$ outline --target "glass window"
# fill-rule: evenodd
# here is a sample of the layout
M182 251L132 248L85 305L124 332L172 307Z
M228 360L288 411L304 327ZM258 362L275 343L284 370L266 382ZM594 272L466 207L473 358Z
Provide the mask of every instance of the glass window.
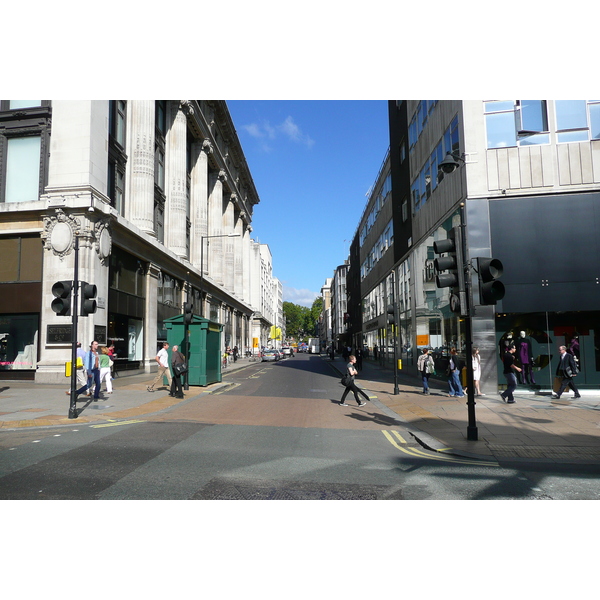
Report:
M590 104L589 107L590 124L591 138L594 139L600 139L600 103L595 104Z
M586 100L559 100L555 102L556 110L557 129L559 130L587 128L586 107Z
M19 138L9 138L7 143L6 182L5 202L18 202L35 201L39 199L41 136L28 136Z
M43 253L41 241L39 237L25 237L21 239L19 277L19 281L42 281L42 269ZM1 252L0 256L4 256Z
M488 149L493 148L498 148L516 146L516 136L514 118L514 112L508 112L506 113L486 114L487 145Z
M9 100L9 109L12 110L16 109L25 108L36 107L41 106L41 100Z
M19 238L14 238L4 239L0 238L0 256L2 256L2 260L0 262L0 281L5 282L11 282L18 281L19 255Z
M521 123L520 130L540 132L548 131L548 127L546 102L541 100L520 100Z

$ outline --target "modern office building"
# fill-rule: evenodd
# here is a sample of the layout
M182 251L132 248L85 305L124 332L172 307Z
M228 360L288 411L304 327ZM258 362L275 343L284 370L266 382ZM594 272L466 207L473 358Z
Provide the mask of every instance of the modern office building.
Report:
M521 384L530 387L551 387L560 344L568 346L579 361L578 387L597 386L600 381L600 287L599 262L600 138L600 100L516 100L438 101L389 101L390 147L393 204L401 209L399 227L394 227L395 273L403 343L414 349L429 345L442 358L452 345L465 354L466 318L471 319L474 345L480 348L483 368L482 391L494 392L503 382L500 355L505 345L513 341L524 368ZM449 289L435 286L434 242L447 238L455 227L465 235L466 284L471 296L469 317L453 311ZM483 304L479 292L478 257L497 258L503 263L505 296L495 304ZM409 352L405 365L416 363L416 352Z
M64 362L70 358L71 318L51 309L53 283L77 279L97 286L97 312L78 319L77 337L85 347L93 340L116 347L119 369L148 371L153 365L158 343L166 339L165 319L181 314L184 302L194 303L194 313L223 324L222 344L246 350L252 343L252 321L263 304L253 304L265 279L251 277L255 242L250 238L252 215L259 198L225 101L116 100L112 101L1 101L0 106L0 247L3 258L0 275L0 365L5 377L21 377L43 382L64 382ZM275 323L268 314L264 326Z

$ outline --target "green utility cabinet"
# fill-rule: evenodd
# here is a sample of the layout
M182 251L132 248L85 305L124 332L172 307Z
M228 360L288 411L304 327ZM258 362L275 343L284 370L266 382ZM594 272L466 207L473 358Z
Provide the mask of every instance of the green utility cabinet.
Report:
M181 353L185 355L188 366L187 381L188 385L204 386L222 381L220 356L222 325L192 314L192 321L188 326L184 322L184 314L164 320L164 325L167 331L167 341L170 346L170 355L174 345L178 346ZM186 344L186 327L189 332L189 350Z

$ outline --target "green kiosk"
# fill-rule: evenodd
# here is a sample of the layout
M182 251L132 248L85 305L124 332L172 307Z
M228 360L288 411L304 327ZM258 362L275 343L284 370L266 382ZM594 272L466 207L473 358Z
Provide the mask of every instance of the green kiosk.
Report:
M167 341L172 349L174 345L179 346L179 351L185 355L188 366L187 381L189 385L203 386L222 381L221 366L221 334L223 325L192 314L192 321L188 326L184 322L184 315L182 314L165 320L164 325L167 331ZM189 332L189 350L186 346L186 326Z

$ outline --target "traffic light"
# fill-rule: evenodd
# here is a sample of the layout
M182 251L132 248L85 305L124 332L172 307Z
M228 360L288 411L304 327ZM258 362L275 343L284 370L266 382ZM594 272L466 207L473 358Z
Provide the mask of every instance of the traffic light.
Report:
M434 262L436 285L438 288L457 287L459 282L458 275L458 269L457 250L454 230L450 230L446 239L434 241L433 246L435 254L447 254L447 256L442 256L435 258ZM449 271L446 273L443 271Z
M97 308L96 296L97 294L97 287L95 284L91 284L81 281L81 306L80 315L85 317L96 312Z
M505 294L505 287L503 283L497 280L503 275L503 264L499 259L479 257L477 259L478 268L479 290L479 299L481 305L495 305L497 301L502 299Z
M52 287L52 293L55 297L52 302L51 305L52 310L59 316L71 316L71 294L73 287L73 281L58 281Z
M446 256L440 256L434 259L434 267L436 275L436 286L439 288L451 288L450 293L450 308L453 312L464 313L466 308L466 292L464 266L460 227L455 227L448 231L446 239L435 241L433 245L434 252L439 255L446 254Z
M185 304L184 302L184 323L187 325L191 324L193 319L193 304L191 303L186 302Z
M387 307L387 322L388 324L393 326L395 323L395 312L394 305L390 303Z

